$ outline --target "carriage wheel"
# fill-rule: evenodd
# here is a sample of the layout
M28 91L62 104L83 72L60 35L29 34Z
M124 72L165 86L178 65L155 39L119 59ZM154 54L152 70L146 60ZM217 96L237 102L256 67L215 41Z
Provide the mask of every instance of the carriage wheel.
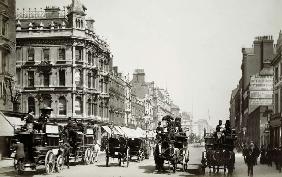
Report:
M172 164L173 166L173 173L177 172L176 171L177 165L177 163L175 159L172 163L174 164Z
M184 153L183 158L182 164L183 168L183 171L186 171L188 166L188 163L187 158Z
M127 168L129 165L129 156L130 158L129 152L129 148L127 148L126 155L126 162L127 160L126 164Z
M94 151L95 150L91 150L90 164L94 164L95 163L96 155Z
M90 148L87 148L84 153L84 157L83 160L85 165L89 165L91 160L91 152Z
M109 153L107 148L106 150L106 167L110 166L109 165Z
M106 159L106 167L110 166L109 165L109 156L107 154Z
M49 150L46 155L45 158L45 170L47 174L49 174L53 172L55 167L55 161L53 152L50 150Z
M56 171L58 172L62 171L64 164L64 160L62 155L60 155L57 157L56 164Z

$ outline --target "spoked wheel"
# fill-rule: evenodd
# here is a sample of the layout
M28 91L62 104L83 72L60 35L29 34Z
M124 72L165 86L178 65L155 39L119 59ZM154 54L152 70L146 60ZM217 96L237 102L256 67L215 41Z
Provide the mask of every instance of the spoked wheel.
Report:
M186 171L188 166L187 158L184 153L182 163L183 171L185 172Z
M57 172L61 172L63 168L64 164L64 159L62 155L59 155L56 160L56 170Z
M91 161L91 149L89 148L87 148L84 153L84 160L83 158L84 162L85 165L89 165Z
M106 150L106 167L110 166L109 165L109 153L107 148Z
M177 162L175 161L171 162L174 164L172 164L173 168L173 173L177 172L176 171L177 166Z
M53 152L51 151L52 150L48 151L45 157L45 170L47 174L53 173L54 171L55 165L55 161Z
M129 152L129 148L127 148L126 155L126 165L128 168L129 164L129 156L130 158Z
M95 158L96 156L96 155L94 151L95 150L91 150L90 164L94 164L95 163L95 159L97 158Z

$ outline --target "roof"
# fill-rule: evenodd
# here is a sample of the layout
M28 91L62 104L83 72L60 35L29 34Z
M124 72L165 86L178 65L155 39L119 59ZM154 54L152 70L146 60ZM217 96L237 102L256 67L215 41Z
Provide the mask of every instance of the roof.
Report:
M70 12L79 13L77 14L85 15L85 13L86 7L83 5L82 4L79 0L72 0L72 4L70 6Z

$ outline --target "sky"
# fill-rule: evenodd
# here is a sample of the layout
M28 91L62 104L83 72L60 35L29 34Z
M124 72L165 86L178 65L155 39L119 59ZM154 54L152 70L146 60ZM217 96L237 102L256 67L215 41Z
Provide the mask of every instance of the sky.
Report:
M241 51L242 47L252 47L253 38L260 35L273 35L275 42L282 25L282 0L172 0L80 0L87 8L87 16L95 20L95 32L104 37L109 44L114 57L114 63L121 72L132 74L136 68L144 68L146 75L146 81L155 81L156 85L168 90L175 104L179 105L182 111L192 112L195 119L207 119L210 115L210 123L214 125L221 119L229 119L229 103L232 89L236 88L241 75L241 64L242 56ZM17 0L17 8L37 8L49 6L64 6L70 4L72 0Z

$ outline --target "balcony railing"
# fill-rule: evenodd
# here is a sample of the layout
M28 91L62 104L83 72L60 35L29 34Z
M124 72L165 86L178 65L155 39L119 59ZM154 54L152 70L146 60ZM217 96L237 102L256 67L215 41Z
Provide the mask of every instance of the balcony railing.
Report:
M52 16L54 18L66 18L67 16L67 12L64 8L64 10L59 10L59 8L56 12L50 13L49 11L49 13L43 10L44 9L37 10L36 8L32 10L32 9L28 8L30 9L21 9L23 10L17 9L16 16L17 19L39 19L50 18Z

